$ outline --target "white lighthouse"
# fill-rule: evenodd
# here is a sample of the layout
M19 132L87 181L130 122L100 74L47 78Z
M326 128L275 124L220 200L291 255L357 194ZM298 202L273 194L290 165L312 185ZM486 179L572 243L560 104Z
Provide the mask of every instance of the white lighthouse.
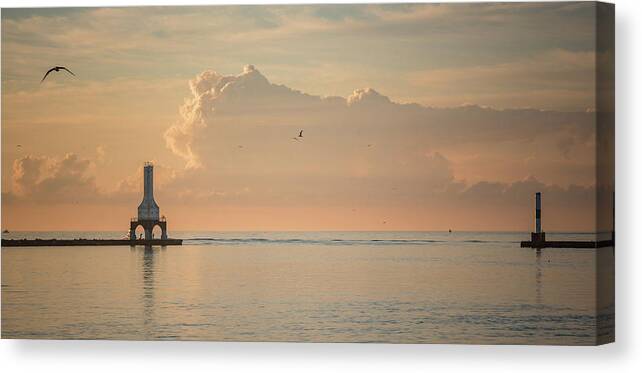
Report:
M167 240L167 224L164 217L161 218L158 204L155 202L153 192L153 164L150 162L146 162L143 169L144 188L143 189L143 197L142 201L138 207L138 214L137 218L132 219L130 223L130 240L136 240L136 233L135 231L138 226L143 226L145 233L145 240L151 240L154 238L152 234L154 226L159 226L161 230L161 240Z
M159 212L159 207L154 199L153 192L153 164L150 162L146 162L144 166L144 192L143 199L138 208L138 221L151 220L159 220L160 215Z

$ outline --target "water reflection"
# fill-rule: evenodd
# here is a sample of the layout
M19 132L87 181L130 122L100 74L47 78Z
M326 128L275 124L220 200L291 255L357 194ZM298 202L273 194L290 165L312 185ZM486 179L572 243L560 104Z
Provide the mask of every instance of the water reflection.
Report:
M132 248L132 252L138 255L142 255L142 284L141 303L143 307L142 313L143 331L145 338L152 338L156 327L154 311L155 309L155 286L156 256L160 254L162 248L149 246L137 246Z
M542 303L542 258L541 249L536 249L536 254L535 277L535 284L536 282L535 291L535 296L536 304L541 305Z

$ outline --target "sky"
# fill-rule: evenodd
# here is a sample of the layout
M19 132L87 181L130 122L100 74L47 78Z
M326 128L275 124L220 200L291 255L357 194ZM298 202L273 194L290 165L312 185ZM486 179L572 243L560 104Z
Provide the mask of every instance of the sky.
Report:
M444 4L161 7L2 9L2 229L19 230L126 230L142 197L142 165L147 160L155 163L155 196L170 230L463 230L532 231L534 192L543 192L544 228L553 231L593 231L596 217L596 62L605 51L596 49L595 6L591 3L487 3L479 4ZM41 85L42 75L53 65L64 65L76 74L51 73ZM304 138L294 139L302 129Z

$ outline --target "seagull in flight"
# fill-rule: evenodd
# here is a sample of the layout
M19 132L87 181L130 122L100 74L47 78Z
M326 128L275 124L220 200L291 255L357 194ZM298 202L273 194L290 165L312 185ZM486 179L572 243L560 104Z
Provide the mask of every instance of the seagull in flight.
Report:
M299 135L296 137L291 138L294 140L297 140L298 142L298 140L303 138L303 130L300 130Z
M54 66L46 72L46 73L42 79L41 82L41 84L52 71L59 72L60 70L64 70L71 74L71 75L75 76L75 74L65 67L63 66Z

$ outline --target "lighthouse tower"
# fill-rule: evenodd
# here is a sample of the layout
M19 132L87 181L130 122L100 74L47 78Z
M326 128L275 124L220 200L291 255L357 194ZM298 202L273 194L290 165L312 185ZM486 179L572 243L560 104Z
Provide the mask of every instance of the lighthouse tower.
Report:
M542 231L542 223L541 221L542 217L541 206L542 206L541 201L541 193L537 192L535 195L535 232L531 232L531 241L535 243L536 242L543 243L545 240L545 232Z
M144 168L144 192L143 199L138 208L138 221L155 220L159 220L159 207L154 199L153 192L153 166L150 162L146 162Z
M138 217L132 219L130 225L130 240L136 240L136 235L135 231L138 226L143 226L145 233L145 240L151 240L153 228L158 225L161 230L161 239L167 239L166 219L160 217L159 208L158 204L155 202L153 192L153 164L150 162L146 162L143 171L144 187L143 199L138 208Z

